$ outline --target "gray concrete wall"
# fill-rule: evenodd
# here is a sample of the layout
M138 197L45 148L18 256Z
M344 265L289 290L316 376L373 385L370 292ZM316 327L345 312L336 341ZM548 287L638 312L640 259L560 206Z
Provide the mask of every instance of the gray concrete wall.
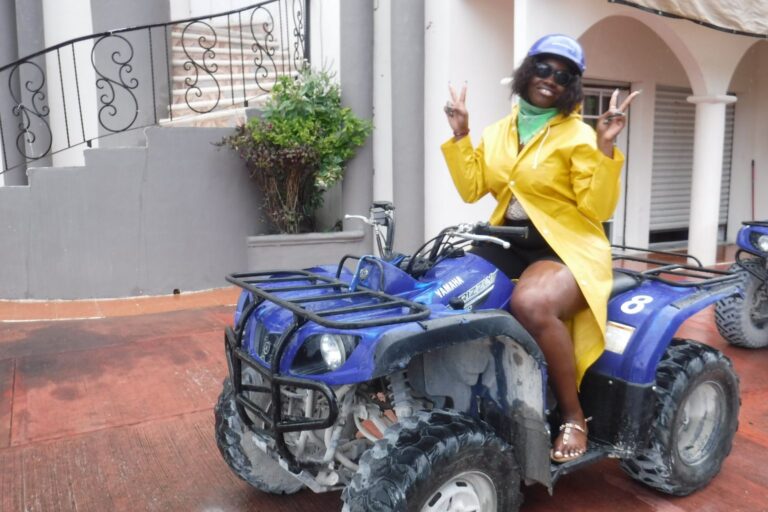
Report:
M340 0L340 51L339 76L343 104L353 110L360 117L371 121L373 113L373 0ZM368 142L357 151L356 156L347 164L342 187L342 200L345 213L367 214L373 199L373 158L372 141L370 137ZM371 231L367 229L365 238L361 245L361 251L369 253L373 247ZM360 229L359 221L344 221L344 230Z
M95 33L129 27L160 23L170 21L170 5L168 1L148 0L133 0L129 2L122 0L91 0L91 8L93 28Z
M85 167L29 169L30 186L0 188L0 299L59 299L93 298L172 293L174 289L185 291L225 286L224 274L247 268L246 237L266 231L259 212L260 196L236 154L232 150L212 146L231 130L214 128L148 128L146 148L100 148L87 151Z
M16 0L16 17L18 57L22 58L45 49L42 0ZM20 71L19 80L20 84L29 82L40 88L41 93L48 99L48 83L40 84L40 75L28 66L24 66ZM38 156L45 153L49 137L39 123L33 128L39 135L33 143L28 143L30 155ZM26 164L13 171L21 178L14 184L21 185L27 185ZM33 165L39 167L51 165L52 157L48 155L36 160ZM45 70L45 55L33 60Z
M11 2L1 2L0 7L0 67L8 64L18 59L15 4ZM6 123L2 126L3 130L2 137L9 148L3 148L7 153L18 135L17 123L7 122L15 119L11 112L11 106L13 105L11 87L18 96L19 85L18 76L11 77L11 70L0 73L0 105L4 106L0 116L0 120L6 119ZM12 185L25 184L27 180L23 169L14 169L5 173L3 177L6 184ZM1 169L6 167L4 163Z
M15 0L16 14L16 26L24 29L18 30L17 37L19 58L42 50L45 48L43 18L43 8L42 4L43 0Z
M399 251L408 253L417 250L424 241L424 196L425 192L424 177L424 46L425 16L423 3L410 0L393 0L391 11L392 113L392 132L393 198L397 211L397 246Z

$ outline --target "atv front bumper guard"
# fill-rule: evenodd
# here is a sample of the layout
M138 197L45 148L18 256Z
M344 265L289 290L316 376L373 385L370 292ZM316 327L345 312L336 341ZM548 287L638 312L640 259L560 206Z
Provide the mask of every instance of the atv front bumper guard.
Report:
M298 378L273 374L270 370L266 368L239 346L235 332L230 326L225 329L225 348L230 378L234 389L237 412L245 424L252 430L256 428L247 412L251 412L263 421L265 428L259 430L273 438L279 454L288 464L291 471L297 472L301 469L285 442L284 433L328 428L335 424L338 414L338 402L332 389L324 383ZM287 386L319 392L327 401L329 409L328 415L324 418L300 418L283 416L281 386ZM263 385L259 386L243 383L242 369L244 364L260 373L263 379ZM266 393L271 397L271 408L268 410L260 406L246 396L247 392Z

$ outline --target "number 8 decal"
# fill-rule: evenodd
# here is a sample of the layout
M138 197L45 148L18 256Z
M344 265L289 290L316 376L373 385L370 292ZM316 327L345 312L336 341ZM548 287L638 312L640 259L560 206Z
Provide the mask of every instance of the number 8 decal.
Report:
M646 304L653 302L653 297L646 295L638 295L633 297L629 300L623 303L620 308L623 313L628 314L637 314L644 310Z

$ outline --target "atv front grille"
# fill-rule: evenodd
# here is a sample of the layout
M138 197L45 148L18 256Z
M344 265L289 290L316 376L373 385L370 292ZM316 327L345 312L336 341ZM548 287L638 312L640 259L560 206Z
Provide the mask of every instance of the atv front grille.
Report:
M299 467L285 440L285 433L325 429L335 424L339 412L337 398L332 389L324 383L311 380L280 375L266 368L239 345L236 334L231 327L225 329L225 351L230 377L235 393L236 408L243 422L251 428L255 428L251 416L257 417L265 427L259 429L274 439L277 450L288 463L293 471L298 471ZM283 410L283 392L285 388L311 390L319 394L327 404L327 416L316 418L286 416ZM244 367L249 367L257 371L262 376L262 382L255 385L244 381ZM250 398L255 394L265 394L271 397L268 407L261 406Z

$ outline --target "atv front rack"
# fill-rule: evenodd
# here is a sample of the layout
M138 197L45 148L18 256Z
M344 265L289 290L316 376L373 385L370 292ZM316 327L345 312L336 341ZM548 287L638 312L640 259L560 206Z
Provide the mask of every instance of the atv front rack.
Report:
M325 327L341 329L355 329L416 321L426 319L431 313L426 305L360 286L352 288L350 284L335 278L303 270L291 271L272 271L232 274L225 277L228 281L252 293L257 299L251 305L253 309L266 300L278 305L294 313L300 323L311 321ZM401 314L361 320L340 320L331 318L362 312L371 312L401 308ZM346 306L316 307L309 309L304 305L338 300L351 299L352 304ZM301 291L309 292L293 298L280 297L280 293Z
M308 322L335 329L355 329L423 320L429 317L430 309L425 305L378 291L347 283L339 279L303 270L271 271L227 275L226 280L253 294L253 300L245 304L236 325L226 329L225 342L228 366L234 389L237 410L244 423L252 429L257 429L246 412L250 412L262 421L275 441L278 452L294 472L300 468L285 441L284 433L328 428L334 424L338 415L338 405L336 396L332 389L324 383L280 374L280 363L290 341L298 330ZM243 342L249 320L260 305L267 301L293 313L293 319L276 341L267 368L245 349ZM284 415L281 389L285 386L317 392L325 398L329 407L328 415L324 418L289 417ZM260 373L264 381L261 386L243 383L243 364ZM248 397L248 393L263 393L270 396L272 405L267 408L261 407ZM358 313L385 315L360 320ZM340 319L341 316L352 316L352 319ZM339 301L349 302L340 306Z

